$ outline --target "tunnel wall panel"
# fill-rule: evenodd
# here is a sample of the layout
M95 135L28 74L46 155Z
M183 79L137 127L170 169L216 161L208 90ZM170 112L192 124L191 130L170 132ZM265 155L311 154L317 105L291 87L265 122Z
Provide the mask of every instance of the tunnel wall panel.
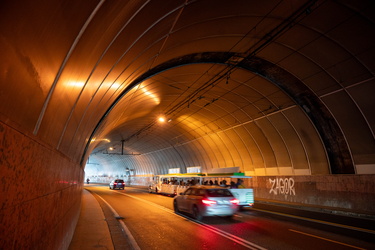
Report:
M359 85L354 86L348 89L348 92L355 101L358 106L360 110L364 115L366 121L371 129L371 131L375 131L375 113L374 115L375 99L372 95L368 95L368 93L375 93L375 78L372 78L372 79L365 82Z
M357 145L362 145L357 141L366 141L367 145L371 145L372 136L370 130L364 129L359 130L355 128L361 127L366 128L366 124L361 113L358 112L358 108L349 95L345 92L341 91L323 98L326 104L330 109L335 117L338 121L342 129L349 144L352 144L351 149L354 156L361 152L361 147ZM347 115L350 114L350 116Z
M66 249L69 245L78 219L80 208L83 172L79 165L72 162L65 156L43 144L39 143L32 136L28 136L0 122L1 153L0 158L1 167L0 208L0 249Z
M283 112L284 117L283 119L279 119L277 123L277 127L281 135L284 139L284 141L290 155L291 165L295 169L310 169L308 161L306 157L306 152L304 146L303 148L303 143L300 138L292 121L295 116L295 112L300 112L294 108Z
M214 133L210 134L209 135L209 136L204 137L207 142L209 146L209 147L213 149L212 151L213 155L216 160L216 162L213 166L213 168L218 168L224 166L226 166L226 159L224 154L225 150L225 146L218 135Z
M313 174L329 174L329 163L327 160L327 156L324 150L324 146L320 137L316 130L313 126L310 126L310 122L307 116L302 113L301 109L291 109L286 112L289 121L292 125L297 135L301 142L300 144L304 151L304 154L300 153L299 155L301 158L298 162L293 168L300 169L308 169ZM292 146L291 150L292 152L295 146ZM306 161L306 165L301 164ZM304 155L306 158L305 160Z
M270 144L265 135L261 127L257 126L259 125L255 123L249 123L245 125L245 126L248 131L248 132L254 140L254 145L259 151L259 155L260 153L261 160L264 164L264 168L271 167L275 166L276 162L273 151ZM267 154L271 154L269 159L265 157ZM258 167L260 166L255 166Z
M183 159L188 159L188 161L186 167L197 166L205 167L210 166L210 164L206 162L210 160L207 156L206 158L206 153L200 141L198 140L197 140L193 142L185 145L181 145L175 146L176 149L180 154Z
M218 135L222 138L223 142L224 143L229 154L226 156L227 160L226 165L225 167L234 166L243 166L241 156L238 152L237 145L234 141L235 140L233 139L238 140L238 138L236 134L232 132L233 133L229 133L229 131L224 132L226 133L218 133ZM229 134L233 136L230 137Z
M263 128L268 128L263 130L266 136L268 141L269 141L276 159L276 163L275 167L282 168L291 166L291 163L290 154L284 142L284 139L280 134L276 125L279 119L284 120L285 118L279 113L267 117L269 118L267 119L262 119L258 121L260 127Z
M175 149L184 161L186 167L196 166L197 163L198 165L199 160L197 160L197 154L198 156L199 152L194 152L192 148L190 147L178 148L180 147L174 147ZM181 170L183 171L186 170L185 168Z
M244 144L242 148L239 148L240 152L243 156L247 155L248 162L246 159L244 162L245 166L247 166L245 170L260 169L265 167L264 162L264 160L261 154L261 152L254 139L248 131L248 129L244 126L239 127L235 128L235 132L240 135L241 135L241 140L242 140Z
M235 150L232 149L232 153L234 158L234 162L235 162L234 166L243 166L243 171L252 171L254 170L254 166L252 157L253 157L249 152L248 148L247 148L245 138L244 138L238 133L239 131L235 129L231 129L233 130L229 130L224 134L230 138L233 143L233 146L235 146ZM238 154L238 157L234 157L237 156Z

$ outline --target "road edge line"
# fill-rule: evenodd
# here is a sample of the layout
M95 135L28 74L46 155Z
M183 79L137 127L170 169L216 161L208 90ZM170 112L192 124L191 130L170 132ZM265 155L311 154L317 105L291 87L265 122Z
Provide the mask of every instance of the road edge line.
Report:
M133 249L137 250L141 250L141 249L133 236L128 228L122 220L118 220L120 223L124 231L128 238ZM109 207L113 214L115 218L120 218L120 217L116 210L106 201L101 196L97 194L98 197Z

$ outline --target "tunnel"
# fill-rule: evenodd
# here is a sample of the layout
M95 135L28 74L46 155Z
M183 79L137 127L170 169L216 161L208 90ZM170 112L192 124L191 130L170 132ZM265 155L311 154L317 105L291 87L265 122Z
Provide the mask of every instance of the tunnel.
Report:
M171 167L186 173L188 167L198 166L205 172L215 169L236 167L251 178L256 200L278 202L301 206L316 206L374 217L375 205L374 199L375 149L375 60L375 3L370 0L274 0L266 1L244 0L142 0L110 1L5 0L0 3L0 47L1 53L0 92L1 234L0 249L68 249L79 215L84 179L106 183L119 177L129 180L134 185L146 185L153 175L166 174ZM280 188L274 192L272 183L293 179L296 195L285 195Z

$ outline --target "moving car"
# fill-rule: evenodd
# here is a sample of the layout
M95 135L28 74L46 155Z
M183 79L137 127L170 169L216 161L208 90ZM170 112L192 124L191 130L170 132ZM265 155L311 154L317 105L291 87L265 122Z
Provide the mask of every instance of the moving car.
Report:
M120 179L116 179L112 181L111 181L109 185L110 190L111 189L115 189L117 188L119 189L123 189L125 188L125 184L124 180Z
M189 187L186 191L175 197L173 202L174 208L175 213L186 212L190 214L197 220L201 220L205 216L221 216L232 217L239 209L239 200L235 198L229 189L223 187L215 186L196 185Z

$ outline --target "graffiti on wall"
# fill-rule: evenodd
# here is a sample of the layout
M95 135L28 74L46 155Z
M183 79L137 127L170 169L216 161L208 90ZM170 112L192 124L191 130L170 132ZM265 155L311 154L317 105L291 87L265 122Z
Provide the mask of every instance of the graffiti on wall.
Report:
M269 178L269 181L271 185L271 189L270 189L269 193L273 193L275 195L281 194L286 195L295 195L294 179L292 178L277 178L273 179Z

